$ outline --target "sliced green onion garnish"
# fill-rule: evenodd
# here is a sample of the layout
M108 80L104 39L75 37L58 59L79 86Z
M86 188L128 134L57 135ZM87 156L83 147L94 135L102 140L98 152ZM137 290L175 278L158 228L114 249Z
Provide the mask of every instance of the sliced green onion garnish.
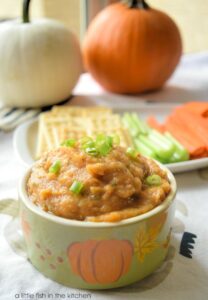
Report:
M106 136L102 134L98 135L95 142L97 150L98 150L99 154L104 156L108 154L112 149L113 145L113 138L110 136Z
M111 136L106 136L105 143L109 145L111 148L113 145L113 137Z
M112 147L110 143L109 144L109 140L106 139L106 140L101 143L96 145L98 151L100 155L104 156L108 154L112 149Z
M103 156L107 155L111 150L113 148L106 143L104 143L98 147L99 154Z
M101 142L105 141L107 136L101 133L97 135L95 141L96 144L103 143Z
M76 140L74 139L70 139L63 141L61 144L61 146L72 147L74 147L76 143Z
M95 148L95 143L91 137L87 136L85 137L83 137L80 142L81 144L81 148L86 151L87 148Z
M96 136L95 140L94 140L90 137L86 137L82 138L80 142L81 144L81 149L82 149L88 154L95 156L104 156L108 154L112 149L113 148L113 144L119 144L120 140L119 136L115 135L116 136L107 136L101 133Z
M54 162L49 169L49 173L52 173L57 174L60 170L61 166L61 162L62 161L58 160Z
M82 149L84 150L88 148L95 148L95 142L93 141L89 141L83 144L82 145Z
M161 184L162 182L162 180L160 176L156 174L152 174L154 175L147 176L145 180L145 183L150 186L156 186Z
M91 148L89 147L85 149L85 152L88 154L93 156L97 156L99 154L96 148L94 147Z
M83 183L78 181L74 181L70 188L71 189L69 190L75 194L80 194L84 187Z
M136 158L137 157L139 152L135 149L130 147L128 149L127 147L126 154L132 158Z

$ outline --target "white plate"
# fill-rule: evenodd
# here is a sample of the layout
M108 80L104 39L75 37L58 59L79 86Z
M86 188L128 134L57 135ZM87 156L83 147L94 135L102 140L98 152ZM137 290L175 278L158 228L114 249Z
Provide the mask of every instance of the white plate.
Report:
M21 125L15 130L13 142L14 147L16 155L25 166L31 165L34 161L37 138L38 122L37 118L32 120ZM136 106L131 104L127 105L123 105L119 108L113 107L115 112L122 113L127 111L131 112L132 111L136 112L144 119L150 115L153 115L157 117L157 119L162 121L176 106L176 104L153 104L139 103ZM185 172L198 169L203 168L208 166L208 158L202 158L184 162L174 163L165 165L174 173Z

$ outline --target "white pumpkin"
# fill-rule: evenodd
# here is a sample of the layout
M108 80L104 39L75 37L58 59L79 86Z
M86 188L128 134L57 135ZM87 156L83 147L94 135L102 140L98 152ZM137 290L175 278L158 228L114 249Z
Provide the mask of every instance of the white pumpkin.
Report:
M66 99L70 96L71 92L77 81L82 71L82 62L79 44L76 38L65 26L58 22L46 19L31 22L13 21L8 21L0 24L0 102L7 106L26 107L36 107L54 104ZM29 1L25 1L28 5L26 13L28 14Z

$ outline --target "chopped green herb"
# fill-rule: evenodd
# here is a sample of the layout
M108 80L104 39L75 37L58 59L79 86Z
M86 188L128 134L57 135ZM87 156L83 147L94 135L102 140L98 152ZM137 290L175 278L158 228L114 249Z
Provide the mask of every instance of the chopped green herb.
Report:
M155 174L148 176L147 178L146 176L145 182L147 185L152 186L157 186L161 184L162 182L161 177L159 175Z
M108 142L103 142L102 144L98 145L97 144L97 149L100 155L104 156L108 154L112 149L112 146L109 145Z
M77 195L81 193L84 187L83 183L78 181L74 181L71 186L70 189L70 191L74 193L74 194L78 194Z
M109 136L107 136L105 140L106 145L107 143L112 149L113 145L113 137Z
M61 162L62 161L58 160L56 161L51 165L49 169L49 173L52 173L57 174L60 170L61 166Z
M103 134L98 134L94 141L91 137L85 137L81 139L81 148L88 154L94 156L104 156L106 155L112 150L114 141L112 136L107 136ZM118 141L118 138L117 139Z
M61 144L61 146L72 147L74 147L76 143L76 140L74 139L70 139L63 141Z
M89 141L87 142L80 147L84 150L88 148L95 148L95 142L91 141Z
M113 138L111 136L99 135L96 139L96 148L97 148L100 155L104 156L108 154L112 149L113 145Z
M139 152L135 149L131 147L128 147L126 151L126 154L132 158L134 158L135 159L138 155Z
M106 140L107 136L101 133L97 135L95 141L96 145L97 144L101 143Z
M89 147L85 149L85 152L90 155L93 156L97 156L98 154L98 152L96 148L94 147L91 148Z

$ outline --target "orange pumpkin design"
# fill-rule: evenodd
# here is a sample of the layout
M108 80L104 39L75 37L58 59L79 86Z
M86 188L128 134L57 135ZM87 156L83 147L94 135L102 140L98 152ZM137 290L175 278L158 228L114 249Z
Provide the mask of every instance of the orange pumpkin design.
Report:
M110 240L89 240L82 242L77 242L70 245L67 251L68 257L69 262L74 273L79 276L88 283L94 284L98 283L102 284L106 284L116 282L120 277L128 272L131 263L133 252L133 247L130 241L126 240L117 240L114 239Z

